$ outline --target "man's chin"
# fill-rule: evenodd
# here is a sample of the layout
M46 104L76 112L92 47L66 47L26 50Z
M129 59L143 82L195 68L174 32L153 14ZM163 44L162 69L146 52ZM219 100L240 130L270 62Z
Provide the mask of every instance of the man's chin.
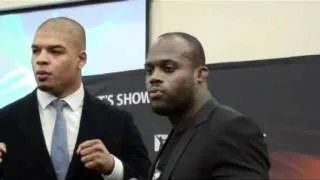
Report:
M39 89L46 92L51 92L53 88L50 86L42 84L38 84L38 89Z
M152 108L153 112L161 116L170 116L173 112L167 105L161 104L163 105L156 104L152 104Z

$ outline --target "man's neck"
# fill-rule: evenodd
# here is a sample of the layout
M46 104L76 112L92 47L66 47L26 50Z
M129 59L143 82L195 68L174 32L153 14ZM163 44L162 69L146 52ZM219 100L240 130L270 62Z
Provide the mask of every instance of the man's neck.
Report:
M212 98L211 94L206 94L208 95L202 96L199 100L195 100L193 105L185 111L177 115L172 116L168 117L172 124L175 129L187 129L194 126L196 122L195 123L196 119L198 113L207 101Z
M83 82L80 82L78 83L72 87L63 91L59 93L51 93L51 94L60 99L64 98L74 93L75 92L81 87L82 83Z

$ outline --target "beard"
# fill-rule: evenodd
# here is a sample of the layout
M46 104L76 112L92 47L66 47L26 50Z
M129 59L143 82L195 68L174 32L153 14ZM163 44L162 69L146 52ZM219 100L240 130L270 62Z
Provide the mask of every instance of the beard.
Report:
M157 100L151 101L152 111L161 116L172 116L179 115L186 112L193 104L193 98L194 92L192 87L187 87L189 88L182 88L185 90L181 91L176 91L178 92L173 95L168 95L166 99L164 100Z

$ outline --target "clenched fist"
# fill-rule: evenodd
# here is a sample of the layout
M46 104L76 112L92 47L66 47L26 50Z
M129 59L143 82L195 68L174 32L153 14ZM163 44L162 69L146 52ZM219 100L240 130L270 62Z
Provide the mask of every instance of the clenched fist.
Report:
M92 169L104 174L109 174L113 171L114 165L114 160L113 155L109 153L108 149L105 146L101 140L97 139L92 139L94 140L88 140L80 144L76 152L80 155L81 159L81 160L84 164L84 166L90 169Z

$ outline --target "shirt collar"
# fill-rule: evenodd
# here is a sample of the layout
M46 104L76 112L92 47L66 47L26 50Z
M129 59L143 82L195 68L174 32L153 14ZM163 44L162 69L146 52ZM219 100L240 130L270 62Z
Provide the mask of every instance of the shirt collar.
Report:
M80 88L71 94L61 99L65 101L72 110L72 111L76 111L75 110L83 105L84 93L84 88L82 82ZM52 101L58 99L58 98L47 92L37 89L37 98L41 108L44 109L45 109L50 105Z

